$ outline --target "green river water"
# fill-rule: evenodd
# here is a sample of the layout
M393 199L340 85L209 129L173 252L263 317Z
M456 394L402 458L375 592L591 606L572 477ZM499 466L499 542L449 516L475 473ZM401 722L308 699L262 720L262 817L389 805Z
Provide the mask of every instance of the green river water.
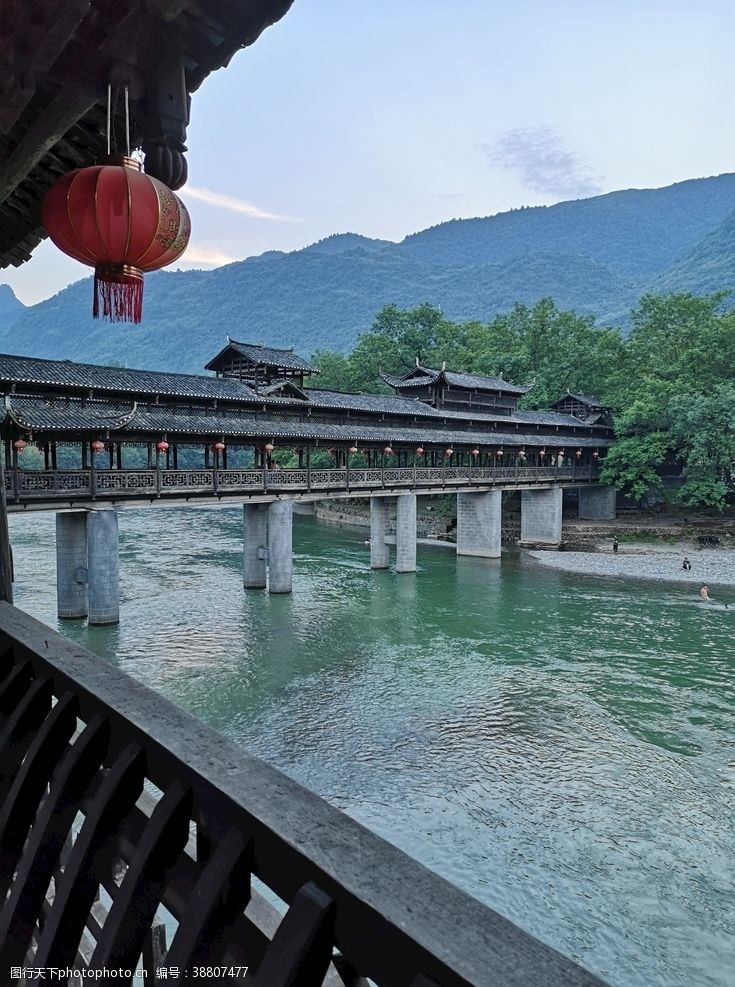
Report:
M296 518L294 595L285 598L241 589L241 509L160 508L120 512L122 619L118 628L89 629L82 623L58 624L55 614L54 516L11 516L18 605L84 644L273 764L533 933L620 987L700 987L732 985L735 918L735 612L700 605L691 588L581 578L545 570L509 554L501 563L457 557L447 549L419 548L417 574L371 573L364 533L320 527L310 518Z

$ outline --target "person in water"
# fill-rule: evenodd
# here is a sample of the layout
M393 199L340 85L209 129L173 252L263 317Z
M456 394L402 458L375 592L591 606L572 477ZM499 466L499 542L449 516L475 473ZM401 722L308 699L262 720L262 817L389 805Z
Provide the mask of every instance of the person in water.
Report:
M690 571L691 569L691 563L688 558L689 557L684 557L682 564L682 569L686 571Z
M710 601L708 586L705 583L700 589L699 594L701 598L705 601Z

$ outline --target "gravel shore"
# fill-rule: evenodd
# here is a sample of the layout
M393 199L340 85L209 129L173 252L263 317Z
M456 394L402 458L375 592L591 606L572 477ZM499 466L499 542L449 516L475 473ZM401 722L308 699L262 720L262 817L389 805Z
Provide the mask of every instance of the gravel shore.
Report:
M701 549L681 544L674 548L651 545L621 546L617 556L610 551L596 553L577 552L537 551L527 552L540 564L566 572L613 578L634 578L684 583L735 586L735 550ZM682 560L686 554L692 565L691 572L681 569Z

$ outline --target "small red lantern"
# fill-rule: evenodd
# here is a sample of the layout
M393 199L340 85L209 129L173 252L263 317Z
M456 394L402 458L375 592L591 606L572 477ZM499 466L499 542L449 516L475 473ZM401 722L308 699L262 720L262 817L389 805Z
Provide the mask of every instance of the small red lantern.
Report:
M13 442L14 449L21 453L25 450L27 444L21 437Z
M581 458L582 454L582 450L581 449L577 449L575 454L578 459Z
M560 449L559 451L559 455L562 456L566 455L565 454L565 450L564 449Z
M164 440L158 442L156 446L157 450L161 453L165 453L169 448L169 443Z
M479 449L475 448L471 451L472 458L473 457L474 458L479 457L480 453Z
M388 455L392 455L393 454L393 450L391 446L387 445L384 449L384 453Z
M503 455L503 451L502 449L498 449L495 454L497 458L498 457L502 457Z
M44 197L41 208L41 220L50 237L60 250L77 260L95 268L93 307L93 317L98 318L101 303L103 317L111 321L142 321L143 274L166 266L178 259L188 244L191 228L189 215L183 203L167 186L141 171L140 163L130 158L118 158L112 163L77 169L63 176Z
M526 456L525 449L521 448L518 452L518 457L522 460L526 458Z
M599 453L596 449L594 452L593 450L592 457L593 459L597 459L599 457Z
M424 449L422 446L418 446L415 451L416 455L421 456L425 455L424 454Z
M264 447L265 452L269 455L273 452L275 446L271 443L267 443Z
M540 458L544 458L546 456L546 452L545 448L542 448L539 452L539 456Z
M348 448L348 452L351 454L355 454L359 451L358 450L357 446L353 445Z
M103 441L99 440L96 440L91 443L91 448L94 454L99 454L104 451L105 445Z
M449 457L453 456L454 452L452 448L447 448L445 451L445 457L447 458L451 458Z
M213 445L214 452L220 453L225 450L225 444L220 441Z

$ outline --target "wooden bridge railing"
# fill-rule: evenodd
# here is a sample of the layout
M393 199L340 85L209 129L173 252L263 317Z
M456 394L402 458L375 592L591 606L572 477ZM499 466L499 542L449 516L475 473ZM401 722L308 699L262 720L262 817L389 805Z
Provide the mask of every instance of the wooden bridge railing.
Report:
M310 792L113 667L7 603L0 603L0 980L9 984L19 968L66 972L56 983L88 983L94 970L98 982L257 987L315 987L321 985L416 987L491 985L498 987L592 987L601 981L454 887ZM128 971L128 975L106 977L110 969Z
M149 498L267 494L271 492L300 494L322 491L364 491L400 488L435 488L475 485L482 486L559 482L572 483L596 482L599 470L597 464L563 466L419 467L359 469L295 469L273 470L256 469L82 470L8 470L4 478L9 503L25 503L43 501L80 501L100 499Z

